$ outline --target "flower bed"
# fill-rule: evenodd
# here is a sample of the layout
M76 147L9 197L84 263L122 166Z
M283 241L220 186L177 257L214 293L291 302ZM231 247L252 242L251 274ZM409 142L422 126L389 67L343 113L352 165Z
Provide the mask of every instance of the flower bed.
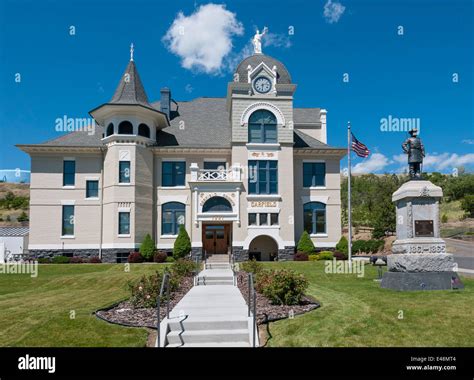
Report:
M321 306L315 299L304 295L298 305L276 305L271 303L270 299L266 297L258 292L256 292L257 308L257 324L261 324L282 319L289 318L293 315L302 314L313 310ZM248 273L240 270L237 274L237 285L248 305Z
M95 313L97 317L111 323L132 327L147 327L156 329L157 321L157 308L134 308L129 300L125 300L109 308L99 310ZM170 293L170 312L176 305L193 286L193 277L182 277L178 287L174 292ZM161 319L164 319L166 315L166 303L162 303L160 310L160 315Z

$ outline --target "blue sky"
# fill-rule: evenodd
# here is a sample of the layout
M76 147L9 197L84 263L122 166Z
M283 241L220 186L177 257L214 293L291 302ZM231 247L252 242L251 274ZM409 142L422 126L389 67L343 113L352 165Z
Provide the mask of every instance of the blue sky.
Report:
M12 1L0 0L0 137L1 141L0 168L29 168L29 157L13 146L19 143L38 143L58 136L55 126L56 117L88 117L88 111L110 99L128 62L130 42L135 43L135 60L150 100L158 100L160 87L169 86L176 100L186 100L201 96L224 97L234 64L248 52L248 44L257 27L268 26L270 35L264 41L263 52L284 62L298 87L295 96L295 107L319 107L328 109L328 143L337 146L346 146L346 122L350 120L356 137L367 145L373 154L367 159L354 158L355 170L361 172L397 172L405 165L400 146L407 133L381 131L381 118L419 118L422 139L429 154L425 164L426 170L450 172L458 165L474 170L473 83L473 3L469 0L424 1L420 0L402 1L351 0L289 1L250 0L215 2L223 6L210 6L204 1L124 1L120 0L68 1ZM180 23L186 25L186 44L181 44L175 30ZM349 82L343 82L344 74L349 74ZM22 82L14 81L18 72ZM71 26L75 27L75 34L71 36Z

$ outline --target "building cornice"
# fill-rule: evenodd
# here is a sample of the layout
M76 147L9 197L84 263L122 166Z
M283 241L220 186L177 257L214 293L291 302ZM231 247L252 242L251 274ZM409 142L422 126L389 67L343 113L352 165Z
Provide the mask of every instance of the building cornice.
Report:
M94 146L95 147L75 146L66 146L44 145L35 145L17 144L16 147L25 152L29 154L34 153L101 153L103 149L102 147Z
M315 155L328 156L340 158L344 157L347 153L346 149L342 149L337 148L333 149L327 149L307 148L294 148L293 153L294 151L294 155L303 156L313 156Z
M181 153L192 154L200 154L204 153L211 154L227 154L225 155L231 154L232 150L231 148L224 148L194 147L150 147L154 154L163 153L178 153L183 154Z

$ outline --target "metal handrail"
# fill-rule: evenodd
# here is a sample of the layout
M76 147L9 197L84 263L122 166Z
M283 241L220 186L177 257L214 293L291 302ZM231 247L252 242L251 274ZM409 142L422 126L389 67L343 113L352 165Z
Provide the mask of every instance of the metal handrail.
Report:
M166 303L167 309L166 316L169 320L169 307L170 297L169 272L165 271L161 285L160 293L159 294L157 298L157 347L160 347L161 342L160 341L160 329L161 319L160 315L161 305L161 299L164 293L166 287L167 298Z
M254 285L253 273L248 273L248 317L252 316L251 315L251 308L252 306L253 318L253 347L256 347L256 331L257 327L256 322L256 291Z

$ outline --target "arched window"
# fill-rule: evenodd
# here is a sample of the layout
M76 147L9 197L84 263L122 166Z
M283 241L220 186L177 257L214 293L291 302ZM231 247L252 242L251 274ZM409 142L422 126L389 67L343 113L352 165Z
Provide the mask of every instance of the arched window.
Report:
M111 136L114 132L114 125L113 123L109 123L108 127L107 125L106 136Z
M162 235L177 235L179 230L179 226L185 223L185 206L183 203L175 202L169 202L162 205Z
M249 143L277 143L277 123L276 118L274 114L267 110L257 110L250 116L248 126L248 139Z
M148 138L150 138L150 129L147 125L142 123L142 124L139 125L138 130L138 135Z
M118 134L122 134L131 135L133 134L133 124L128 121L122 121L119 125L118 130Z
M305 204L304 205L304 228L307 232L311 234L326 233L326 205L322 203L318 202L310 202Z
M232 206L228 200L222 197L212 197L205 202L202 209L203 213L210 212L232 212Z

